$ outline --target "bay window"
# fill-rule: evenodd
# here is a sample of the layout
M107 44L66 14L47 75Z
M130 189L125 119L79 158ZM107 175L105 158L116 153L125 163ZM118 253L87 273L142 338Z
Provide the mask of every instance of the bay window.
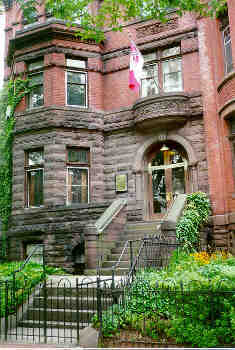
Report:
M180 52L180 46L176 46L162 50L160 50L143 55L145 63L144 70L141 82L141 97L143 97L155 95L161 92L174 92L183 90L182 81L182 72Z
M67 191L67 205L82 203L89 203L89 174L90 158L89 149L84 148L68 147L67 150L67 185L66 183Z

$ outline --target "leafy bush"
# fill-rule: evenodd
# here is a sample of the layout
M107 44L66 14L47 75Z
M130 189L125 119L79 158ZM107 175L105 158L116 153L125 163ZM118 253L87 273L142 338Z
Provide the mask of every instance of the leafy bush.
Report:
M120 303L102 313L102 327L104 336L111 336L122 329L134 329L161 342L168 340L178 344L188 344L194 347L212 347L224 344L235 344L235 258L221 253L212 254L206 261L197 257L201 256L194 254L189 255L184 252L175 252L171 259L170 265L164 270L152 272L143 272L139 274L129 289L124 290L124 297ZM97 315L94 319L94 326L99 326Z
M0 317L5 315L14 311L16 307L24 301L31 292L34 286L35 286L42 280L43 272L43 266L40 264L32 262L27 264L22 271L18 272L16 275L15 281L13 281L13 271L18 270L22 264L21 262L13 262L7 263L0 264ZM47 275L54 274L64 274L63 269L55 268L47 265L45 271ZM5 304L7 299L7 305Z
M207 222L210 214L210 202L206 194L202 192L196 192L191 194L187 195L187 203L182 215L178 222L176 226L176 236L179 242L183 244L184 249L188 250L192 250L198 247L199 239L199 235L201 226Z

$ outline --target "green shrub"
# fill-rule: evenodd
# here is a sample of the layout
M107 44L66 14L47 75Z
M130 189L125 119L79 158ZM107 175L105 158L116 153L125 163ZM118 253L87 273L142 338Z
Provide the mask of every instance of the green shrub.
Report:
M123 329L136 329L143 335L149 336L160 341L169 339L179 344L187 344L194 347L213 347L225 344L235 344L235 257L230 257L226 259L220 254L214 256L206 263L202 260L196 258L194 254L189 255L184 252L174 252L168 267L162 271L143 272L139 274L129 289L125 290L124 302L109 309L102 314L102 327L104 336L111 336ZM97 315L94 323L97 327L98 319Z
M207 223L210 213L210 202L206 194L202 192L197 192L187 195L187 203L182 215L178 222L176 226L176 236L179 242L183 244L184 249L189 251L193 250L198 247L199 241L199 236L200 230L203 224Z
M40 264L32 262L27 264L22 271L16 273L16 277L13 283L13 271L18 270L22 264L21 262L12 262L0 264L0 317L6 315L7 312L11 313L15 311L16 306L22 303L28 296L31 292L34 287L42 280L43 274L43 266ZM54 274L64 274L64 271L62 269L56 268L50 266L46 266L45 271L47 275ZM7 306L6 303L6 298L7 300Z

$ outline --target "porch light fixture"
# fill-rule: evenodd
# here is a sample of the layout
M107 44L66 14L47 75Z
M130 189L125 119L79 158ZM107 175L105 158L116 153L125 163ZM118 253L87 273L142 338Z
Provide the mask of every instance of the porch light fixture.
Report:
M169 149L164 143L160 150L162 152L170 150Z

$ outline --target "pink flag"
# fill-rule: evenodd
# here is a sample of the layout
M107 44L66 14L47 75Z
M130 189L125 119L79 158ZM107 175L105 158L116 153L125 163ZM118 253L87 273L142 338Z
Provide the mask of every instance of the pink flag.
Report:
M133 41L131 41L130 60L129 80L129 88L135 91L139 91L140 86L141 84L141 80L143 69L144 61L143 57Z

